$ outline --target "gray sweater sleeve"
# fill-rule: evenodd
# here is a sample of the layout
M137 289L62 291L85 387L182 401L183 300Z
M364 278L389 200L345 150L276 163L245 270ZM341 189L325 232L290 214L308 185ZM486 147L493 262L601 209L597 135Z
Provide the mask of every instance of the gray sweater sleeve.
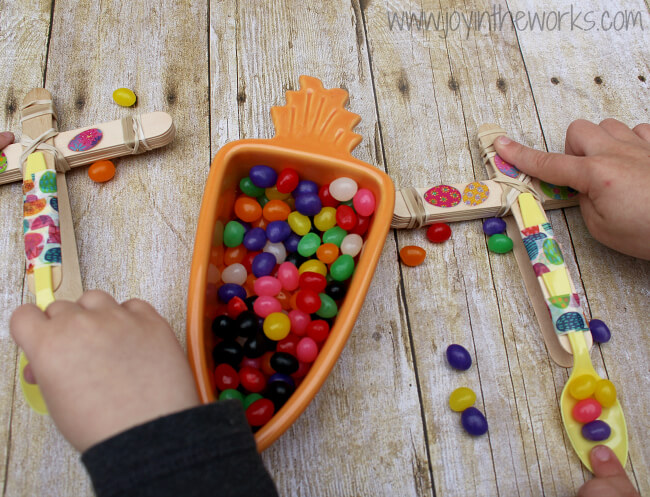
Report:
M236 401L224 401L198 407L163 417L130 429L90 448L82 456L82 461L89 473L98 497L154 496L158 497L241 496L277 496L277 491L257 452L254 439L246 420L240 403Z

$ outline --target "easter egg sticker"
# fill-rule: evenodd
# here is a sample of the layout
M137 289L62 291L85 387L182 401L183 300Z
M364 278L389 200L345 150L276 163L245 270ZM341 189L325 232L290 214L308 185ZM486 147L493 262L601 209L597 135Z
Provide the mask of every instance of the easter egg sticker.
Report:
M574 331L582 331L586 330L585 323L580 313L576 312L568 312L561 315L557 320L555 324L558 331L563 332Z
M578 193L577 191L570 187L553 185L553 184L541 181L540 182L540 187L543 193L550 198L555 199L562 200L566 200L576 196Z
M53 193L57 192L56 174L54 171L48 170L49 171L44 171L39 180L39 189L44 193Z
M453 207L459 204L461 200L461 195L458 189L451 186L442 184L444 185L437 185L425 192L424 197L425 201L437 207L441 207L446 208Z
M96 128L92 128L81 132L73 138L68 144L68 149L77 152L90 150L94 147L101 141L103 134L101 130Z
M544 253L551 264L558 265L562 264L564 262L562 254L559 246L553 238L550 238L543 241L543 249Z
M499 155L494 155L494 162L498 170L503 174L509 177L513 178L517 178L520 173L520 171L515 167L502 159Z
M4 172L6 170L7 166L7 159L4 153L5 152L0 152L0 173Z
M465 188L463 192L462 199L465 204L471 206L476 206L481 204L487 200L489 193L489 189L487 185L479 181L475 181L468 184Z

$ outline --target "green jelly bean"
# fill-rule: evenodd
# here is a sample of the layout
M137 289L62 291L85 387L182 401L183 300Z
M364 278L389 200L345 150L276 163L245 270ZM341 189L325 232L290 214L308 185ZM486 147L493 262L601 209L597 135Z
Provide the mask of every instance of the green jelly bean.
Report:
M257 200L261 207L264 207L269 201L268 197L264 194L257 197Z
M264 397L261 394L257 393L252 393L244 397L243 402L244 410L245 410L254 402Z
M341 202L342 205L346 205L353 208L354 209L353 201L351 198L350 200L343 202Z
M237 390L233 389L226 389L221 392L218 399L219 401L231 399L236 399L243 403L244 402L244 398L242 393Z
M348 279L353 274L354 270L354 258L347 254L343 254L336 259L332 264L330 268L330 273L335 281L344 281Z
M239 186L242 192L247 195L253 197L258 197L264 194L265 190L254 185L251 180L250 177L246 176L240 180Z
M316 313L319 316L323 318L332 318L338 314L338 310L337 305L333 299L328 295L324 293L320 293L319 296L321 301L321 305L319 309Z
M316 253L318 249L321 244L321 240L319 236L315 233L308 233L302 237L298 243L297 250L300 255L304 257L309 257Z
M224 244L228 247L235 247L239 245L243 242L244 235L246 230L242 224L236 221L229 221L224 229L223 236Z
M499 253L507 253L513 249L513 241L507 235L501 234L495 234L490 236L488 240L488 247L492 252Z
M347 232L340 227L336 226L332 228L323 233L323 243L332 243L340 247L343 239L347 236Z

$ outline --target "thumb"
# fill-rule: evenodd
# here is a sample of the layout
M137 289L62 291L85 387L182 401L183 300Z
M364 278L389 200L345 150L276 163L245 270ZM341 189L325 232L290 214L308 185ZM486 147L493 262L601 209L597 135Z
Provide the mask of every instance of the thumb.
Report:
M588 179L585 168L584 158L570 155L544 152L527 147L512 140L506 136L500 136L494 142L494 146L498 154L506 161L515 166L523 172L531 176L556 185L572 187L582 193L588 193Z
M48 317L35 304L26 304L17 308L13 313L10 319L10 333L18 345L24 350L27 357L31 358L47 326Z
M614 452L609 448L603 445L597 445L590 451L590 459L595 477L604 478L619 476L627 477L624 469Z
M0 135L0 149L2 149L14 142L14 137L13 133L9 132L1 132Z

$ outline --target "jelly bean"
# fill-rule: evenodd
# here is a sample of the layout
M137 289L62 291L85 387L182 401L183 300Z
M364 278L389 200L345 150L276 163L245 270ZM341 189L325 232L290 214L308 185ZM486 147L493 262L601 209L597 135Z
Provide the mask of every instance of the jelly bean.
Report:
M242 299L246 298L246 292L244 288L240 285L233 283L226 283L220 287L218 291L218 298L223 302L228 304L229 300L236 296Z
M235 247L230 247L226 249L223 255L223 264L228 266L237 263L241 263L244 259L247 254L247 249L243 246L239 245Z
M321 301L319 297L318 293L311 290L306 289L302 289L297 293L296 298L296 302L299 309L308 314L312 314L317 312L321 306Z
M269 296L259 296L256 300L253 306L254 312L259 316L263 318L267 317L273 313L280 313L282 309L280 302L276 298Z
M323 243L332 243L340 248L342 241L345 237L347 235L347 231L338 226L334 226L336 227L331 228L324 233L322 237Z
M616 402L617 394L616 389L613 383L609 380L605 379L601 379L596 383L594 395L597 401L604 407L609 407L613 406Z
M243 402L243 406L245 410L253 403L258 400L263 399L262 395L258 393L252 393L250 394L245 396Z
M488 240L488 248L493 252L502 254L511 251L513 247L513 241L507 235L501 234L495 234L490 236Z
M212 356L215 364L227 363L236 368L238 367L243 357L243 348L237 341L230 339L221 342L214 347L212 352Z
M340 248L342 254L346 254L355 257L359 254L363 245L363 240L361 236L357 234L349 234L342 240Z
M249 273L252 273L252 266L253 262L255 259L261 252L257 251L253 252L250 252L246 254L243 258L241 262ZM255 275L252 276L255 277Z
M308 216L314 216L320 212L322 207L320 199L316 193L304 193L306 194L301 194L295 197L295 209L302 214Z
M303 272L299 278L299 286L303 289L308 289L313 291L317 293L321 293L325 290L327 283L326 277L319 273L311 272Z
M357 218L356 214L352 208L346 205L340 205L336 210L336 220L339 227L344 230L350 230L356 226L357 222Z
M311 321L306 328L306 334L316 342L320 343L324 342L327 338L329 334L330 328L329 324L324 319L320 319Z
M308 327L311 322L311 318L309 314L302 311L298 309L293 309L288 314L291 324L291 333L292 333L298 336L304 336L307 332Z
M286 337L276 343L276 352L285 352L295 356L296 352L297 345L301 337L291 333Z
M602 441L606 440L610 437L611 433L611 429L609 425L604 421L600 420L595 420L583 425L581 432L583 437L588 440L593 441Z
M292 230L297 234L301 236L305 235L310 232L311 226L311 220L306 216L296 211L295 211L288 215L288 222Z
M236 389L239 385L239 377L237 371L230 365L226 363L216 365L214 376L215 374L215 381L216 385L219 390ZM296 365L297 367L297 360Z
M281 312L274 312L269 314L264 321L263 327L264 333L269 339L277 341L284 339L289 334L291 325L289 317L285 314Z
M239 371L240 384L246 391L253 393L258 393L263 391L266 386L266 379L262 371L254 368L246 367L242 367Z
M434 243L441 243L445 241L451 237L451 228L445 223L433 223L427 230L426 235L429 240Z
M303 337L298 343L296 350L297 357L299 361L304 362L310 363L314 361L318 355L318 346L315 341L311 338L307 337Z
M247 310L247 307L243 299L236 296L229 300L228 304L228 314L231 318L235 319L243 312Z
M423 248L416 246L411 245L403 247L400 251L400 257L403 263L409 266L413 267L422 264L426 256L426 252Z
M321 261L314 259L310 259L301 264L298 270L300 274L307 272L313 272L318 273L324 276L327 276L327 267Z
M275 409L278 410L286 403L295 390L294 386L286 382L276 380L276 381L269 383L268 387L265 393L269 399L273 402Z
M333 198L341 202L349 201L354 197L358 190L358 185L353 179L345 177L341 177L336 179L329 184L329 191Z
M319 317L326 318L332 318L338 314L338 307L333 299L324 293L320 293L319 295L321 303L320 307L316 313Z
M260 330L258 319L256 313L249 311L243 311L235 320L235 326L237 330L237 335L241 337L249 337L247 338L255 337Z
M235 323L234 319L226 315L218 315L213 321L211 327L212 331L217 337L225 339L231 338L235 338L237 335L236 331Z
M376 201L374 195L370 190L364 188L360 188L356 193L353 198L353 205L356 213L362 216L370 216L374 211L376 207Z
M483 230L486 235L491 236L497 234L503 234L506 230L506 223L502 218L494 217L485 219L483 223Z
M324 232L336 225L336 209L332 207L325 206L314 217L314 226L319 230Z
M241 196L235 201L234 208L235 215L240 219L246 222L253 222L260 218L262 214L262 209L258 202L252 198L247 196Z
M462 412L473 405L476 400L476 394L469 388L465 387L461 387L454 390L451 394L449 398L449 405L452 410L458 412Z
M283 200L287 199L290 195L289 193L285 193L281 192L278 191L275 185L273 186L265 189L265 195L270 201L275 200Z
M370 217L366 216L362 216L358 215L357 218L357 225L350 232L362 236L367 232L370 224Z
M269 200L264 193L261 195L256 197L257 200L261 207L264 208L269 202Z
M611 337L611 333L607 325L602 321L598 319L593 319L589 321L589 328L593 337L594 341L601 343L605 343L609 341Z
M298 370L299 364L297 358L290 354L285 352L277 352L272 355L270 363L275 371L288 375L293 373Z
M462 412L461 417L461 423L466 432L473 436L480 436L487 432L488 428L487 422L484 416L477 408L469 407Z
M446 352L446 356L449 363L452 367L458 370L466 370L470 368L472 363L471 357L469 353L463 346L456 344L452 344L447 347Z
M229 400L233 399L238 400L243 403L243 394L237 390L233 389L229 389L222 391L219 395L218 400L220 401Z
M276 264L280 264L284 262L287 256L287 252L285 247L283 243L271 243L269 240L262 251L274 255L276 260Z
M296 170L291 168L284 168L279 174L276 183L276 187L279 192L284 193L290 193L298 186L299 180L299 176Z
M261 359L262 364L262 368L261 369L265 375L269 376L275 373L275 370L271 367L270 363L270 359L274 353L273 351L269 351L264 353Z
M289 291L293 291L298 287L299 283L299 274L298 270L296 266L289 262L284 262L278 267L277 276L278 279L282 285L282 289L283 288Z
M292 232L287 239L283 242L287 251L287 252L292 253L297 251L297 248L299 243L302 238L301 236L293 232Z
M257 255L256 255L252 262L251 268L254 275L258 278L262 276L270 275L275 267L277 261L275 255L267 252L263 252Z
M236 221L229 221L226 225L224 229L223 238L224 244L228 247L234 247L239 245L243 242L243 238L246 230L244 226L240 222Z
M252 337L247 339L243 346L243 351L245 358L251 358L256 359L261 357L268 349L266 343L266 337L259 333Z
M234 283L240 285L242 285L246 282L247 272L244 266L240 263L235 263L230 265L223 269L221 276L224 283Z
M248 176L241 179L239 185L240 190L245 194L251 197L258 197L264 194L264 189L258 187L254 185L250 178Z
M323 185L318 192L319 197L324 208L325 207L338 207L339 203L331 194L329 190L329 185Z
M581 375L573 379L569 384L569 392L573 398L580 400L585 399L589 397L594 393L596 385L596 378L590 375L586 374L585 375Z
M243 244L246 249L253 251L257 251L262 250L266 243L267 239L266 233L264 229L257 227L251 229L244 235Z
M247 420L250 426L255 427L261 426L267 423L272 417L275 411L274 403L268 399L263 398L253 402L246 410L245 413Z
M345 283L336 281L333 281L327 284L325 291L326 294L336 301L342 300L344 298L347 291L347 287Z
M337 281L344 281L351 277L354 271L354 259L349 255L343 254L334 261L330 267L330 274L333 279Z
M312 364L300 361L299 362L299 369L295 373L290 376L296 380L300 380L298 379L304 378L311 368Z
M257 369L261 369L261 360L259 357L257 358L248 357L245 355L240 364L240 367L251 367ZM246 355L246 342L244 345L244 352Z
M264 205L262 213L264 218L268 221L285 221L288 217L291 212L290 206L284 201L278 199L270 200L270 201Z
M598 402L592 398L586 398L576 403L572 410L572 415L575 420L581 423L588 423L598 418L602 412L602 408L599 402Z
M127 88L119 88L113 91L112 97L114 101L119 105L125 107L130 107L134 105L136 101L136 97L135 93L131 90Z
M274 185L277 179L277 174L274 169L268 166L264 165L257 165L252 167L249 173L249 177L254 185L260 188L268 188Z
M101 183L106 182L112 179L115 175L115 167L113 163L109 160L100 160L95 162L89 167L88 171L88 175L91 180L95 182Z
M289 225L286 221L279 220L277 221L273 221L268 224L266 228L266 236L269 241L275 243L284 241L291 233L291 229Z
M322 262L326 264L330 264L335 261L339 254L339 248L334 244L330 243L326 243L318 247L316 254L318 259Z
M295 386L295 382L291 375L279 372L277 372L269 377L267 382L269 385L274 382L283 382L293 387ZM296 360L296 364L299 368L299 361ZM293 357L295 356L290 356Z
M307 193L318 193L319 189L318 185L314 182L309 180L303 180L298 183L296 188L293 192L294 197L298 197L296 196Z
M272 296L274 297L279 294L282 288L282 285L278 279L274 277L270 276L263 276L255 281L254 286L255 293L259 296Z
M297 267L300 267L303 263L307 261L307 259L296 252L289 254L286 259L287 262L290 262Z
M313 233L308 233L304 235L298 245L297 249L298 253L304 257L310 257L316 253L318 248L321 244L321 238L317 234Z

